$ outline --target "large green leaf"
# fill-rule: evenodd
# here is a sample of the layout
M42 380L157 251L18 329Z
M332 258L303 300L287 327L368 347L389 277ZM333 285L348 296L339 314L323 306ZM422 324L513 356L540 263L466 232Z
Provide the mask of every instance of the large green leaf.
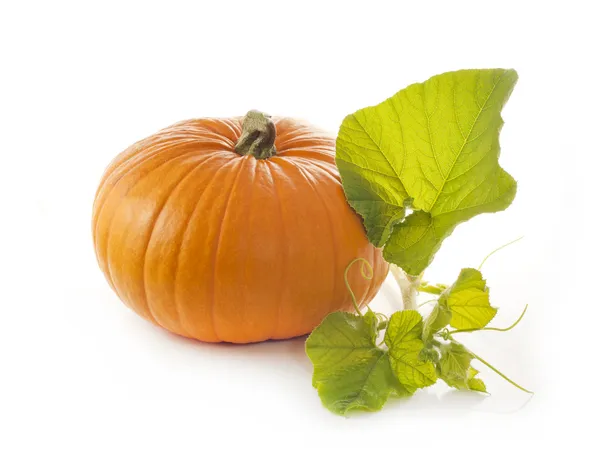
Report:
M385 342L389 350L390 362L393 370L400 383L412 392L419 388L425 387L434 383L437 379L435 368L431 362L422 360L420 354L424 347L423 341L421 340L423 323L421 315L416 310L405 310L394 314L390 317L385 336Z
M516 181L499 166L499 133L503 123L500 113L518 78L514 70L484 69L450 72L435 76L423 83L413 84L380 104L360 110L346 117L341 126L337 140L336 160L349 204L362 216L369 240L379 248L385 244L384 255L387 260L398 265L409 274L418 275L428 266L443 241L457 225L481 213L500 211L509 206L516 194ZM405 216L407 206L414 212Z
M340 312L335 312L326 317L323 321L312 333L306 343L306 352L314 366L313 382L324 405L334 413L343 414L351 410L375 411L381 409L391 394L401 396L410 395L412 392L402 386L392 371L387 352L376 346L377 328L378 318L371 312L361 316Z
M473 356L462 344L452 341L447 344L443 344L440 348L440 352L441 356L437 365L438 376L445 381L449 386L463 390L473 390L482 392L486 392L486 387L482 379L476 378L478 371L470 366Z

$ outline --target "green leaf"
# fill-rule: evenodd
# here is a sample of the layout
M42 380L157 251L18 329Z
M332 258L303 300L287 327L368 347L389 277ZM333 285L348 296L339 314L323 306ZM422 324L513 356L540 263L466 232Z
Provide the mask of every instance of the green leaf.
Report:
M351 206L362 216L369 240L379 248L385 244L384 255L387 260L398 265L409 274L417 276L427 267L444 240L457 225L481 213L500 211L508 207L516 194L516 181L499 166L499 133L503 123L500 113L518 78L514 70L484 69L450 72L435 76L423 83L413 84L380 104L360 110L346 117L341 126L336 143L336 159L346 196ZM405 216L407 206L414 211Z
M428 342L433 336L438 331L450 324L452 314L446 305L446 299L442 296L441 296L434 308L424 322L423 333L423 338L424 342Z
M448 286L444 284L436 283L438 284L433 284L422 280L418 287L418 291L434 295L440 295Z
M468 368L468 385L470 390L482 392L487 394L487 389L485 384L480 378L475 378L480 372L472 367Z
M394 314L390 317L385 336L385 342L389 350L390 363L395 374L402 385L412 392L419 388L425 387L433 384L437 378L435 369L432 363L421 359L420 354L424 347L423 341L421 340L423 323L421 315L416 310L405 310Z
M369 310L368 312L364 314L363 319L368 330L370 338L373 344L375 344L377 339L378 333L378 326L379 320L377 316L373 312Z
M486 387L481 379L476 378L478 371L471 367L471 362L474 357L462 344L452 341L447 344L443 344L440 348L441 357L437 365L437 370L439 377L445 381L450 386L462 390L472 390L482 392L486 392Z
M461 270L458 278L453 284L449 293L455 293L471 289L477 289L482 290L486 288L486 281L484 280L480 271L476 269L472 268L465 268Z
M424 361L429 361L435 364L439 361L439 353L436 346L432 341L428 343L424 343L425 347L420 351L419 358Z
M376 346L378 318L371 312L361 316L340 312L336 312L327 316L308 338L306 344L306 352L314 366L313 383L325 407L337 414L344 414L351 410L377 411L382 408L390 395L404 396L412 394L409 389L404 388L392 372L387 352Z
M461 270L458 278L454 284L446 291L441 296L438 305L450 311L451 315L450 325L457 329L483 328L494 318L498 309L491 306L489 296L489 291L480 271L472 268L466 268Z
M386 168L369 169L369 166L377 167L369 158L361 163L347 161L339 157L341 151L338 146L336 162L338 169L343 176L343 183L346 197L351 205L362 217L369 241L377 247L382 247L389 237L395 224L403 220L405 216L405 208L404 204L407 199L407 195L400 184L396 185L392 176L385 175L381 172ZM345 125L351 125L346 119L342 125L341 132ZM340 138L338 134L337 144L340 145ZM379 183L377 178L384 178Z
M477 329L485 327L496 315L498 309L491 306L489 296L489 291L480 271L473 268L466 268L461 270L458 279L439 296L438 301L431 313L424 321L423 340L427 343L436 332L449 325L457 329Z

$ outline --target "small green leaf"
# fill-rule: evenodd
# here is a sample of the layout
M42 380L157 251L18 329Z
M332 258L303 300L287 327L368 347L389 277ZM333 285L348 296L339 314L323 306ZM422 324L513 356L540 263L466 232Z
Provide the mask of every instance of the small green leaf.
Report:
M451 285L452 291L455 293L474 288L476 289L483 290L486 288L486 281L484 280L480 271L476 269L472 268L465 268L460 271L458 279Z
M418 291L434 295L440 295L448 286L440 283L434 284L429 283L426 281L421 281L418 287Z
M471 367L471 362L474 357L462 344L452 341L447 344L443 344L440 348L441 357L437 365L437 370L439 377L445 381L450 386L462 390L472 390L482 392L486 392L486 387L481 379L476 378L478 371Z
M423 323L421 315L416 310L405 310L394 314L390 317L385 336L385 342L389 349L390 363L395 374L401 384L412 392L419 388L425 387L433 384L437 378L435 369L432 363L421 359L421 352L425 346L421 340Z
M498 309L491 306L489 296L489 291L480 271L472 268L462 269L456 282L443 294L438 303L442 307L446 307L451 313L450 325L457 329L483 328L494 318Z
M428 342L433 336L437 332L448 325L449 325L452 315L451 311L446 306L445 298L440 297L434 308L424 321L423 334L423 338L424 342Z
M424 361L429 361L435 364L439 361L439 353L436 347L431 342L425 344L425 347L420 351L419 358Z
M496 315L498 309L491 306L489 298L489 291L480 271L472 268L461 269L458 279L439 296L437 304L424 322L423 341L428 342L436 332L449 325L457 329L477 329L485 327Z
M337 311L327 316L308 338L306 344L306 352L314 366L313 383L325 407L337 414L344 414L351 410L377 411L382 408L390 395L406 396L412 393L404 388L392 372L387 352L376 346L378 319L371 311L362 316Z
M363 318L368 330L373 344L375 344L377 339L378 333L378 326L379 320L377 316L373 312L369 310L368 312L364 314Z
M346 117L341 126L336 143L336 159L346 196L351 206L362 216L369 240L379 248L385 244L384 255L387 260L398 265L410 275L417 276L428 266L445 238L461 223L481 213L500 211L508 207L516 194L516 181L499 166L499 133L503 123L500 113L518 78L515 70L483 69L451 72L435 76L424 82L411 85L380 104L360 110ZM407 206L414 212L405 216Z
M472 367L468 368L468 385L470 390L487 393L487 389L485 384L480 378L475 378L480 372Z

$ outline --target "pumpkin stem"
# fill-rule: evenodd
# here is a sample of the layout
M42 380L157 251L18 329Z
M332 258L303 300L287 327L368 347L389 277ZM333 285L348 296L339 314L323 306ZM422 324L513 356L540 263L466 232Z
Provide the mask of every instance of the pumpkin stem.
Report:
M243 156L251 154L258 159L266 159L272 156L276 153L275 145L276 131L275 126L269 115L256 110L250 110L243 119L242 126L242 133L235 146L235 152Z

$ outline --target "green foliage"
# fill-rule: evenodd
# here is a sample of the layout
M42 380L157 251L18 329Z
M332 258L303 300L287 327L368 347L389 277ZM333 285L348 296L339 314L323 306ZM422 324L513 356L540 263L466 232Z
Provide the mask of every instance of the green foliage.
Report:
M411 391L431 385L436 381L436 372L431 362L424 361L420 358L420 354L424 347L422 339L423 320L420 314L414 310L406 310L392 314L385 335L385 343L389 350L390 361L395 374L400 382Z
M429 265L443 241L457 225L481 213L501 211L509 206L516 194L516 181L499 166L499 133L503 123L500 113L518 78L515 70L483 69L451 72L435 76L424 82L409 86L378 105L362 109L346 117L341 126L337 139L336 159L346 196L351 206L362 216L369 240L378 247L385 246L384 255L387 260L399 266L410 275L417 276ZM414 210L407 217L406 207Z
M454 341L448 343L440 346L441 357L437 366L438 375L442 379L450 386L462 390L473 390L481 392L486 392L486 387L482 380L476 377L478 371L471 366L471 362L473 355L462 345Z
M453 334L483 330L509 331L523 318L524 312L514 324L506 328L484 328L497 310L480 304L487 301L489 307L489 292L480 272L475 269L467 268L462 270L457 280L440 295L432 312L425 321L417 310L405 310L396 312L386 321L370 310L364 316L340 312L331 314L315 329L306 342L306 351L314 366L313 382L324 405L334 413L345 414L351 410L377 411L382 408L390 396L410 396L419 389L433 385L439 378L452 388L487 393L486 386L478 376L479 371L471 366L472 359L478 360L509 382L524 391L528 392L454 339ZM383 328L385 332L382 346L377 345L378 335ZM473 309L465 306L471 299L475 305ZM481 300L482 293L487 300Z
M450 318L449 322L442 325L436 331L444 327L449 324L456 329L479 328L483 328L495 317L498 310L490 305L490 293L482 276L480 271L473 268L463 268L454 284L447 289L441 294L436 308L444 309L445 312L439 312Z
M306 351L314 367L313 382L324 405L337 415L353 410L377 411L393 396L408 396L440 379L453 389L486 392L486 386L471 363L477 360L521 390L528 391L511 380L491 365L455 340L454 334L482 330L509 331L520 321L523 315L509 328L485 328L498 312L490 303L488 287L480 271L473 268L462 269L456 281L450 285L420 281L420 275L430 263L445 238L461 223L481 213L506 209L515 197L516 181L499 166L499 133L503 123L500 113L518 79L515 70L487 69L450 72L410 86L380 104L357 111L343 120L337 140L336 159L348 203L361 215L369 241L383 250L386 259L416 279L403 287L403 294L419 291L437 295L436 304L425 321L416 309L395 312L388 320L370 310L363 316L347 279L348 268L360 260L361 267L370 266L365 259L354 259L345 270L345 280L356 314L335 312L326 317L306 341ZM365 280L372 277L370 268L362 272ZM383 343L377 344L384 329Z
M410 395L410 391L402 386L392 371L387 351L380 349L376 344L377 317L370 311L364 317L343 312L336 312L326 317L322 323L315 329L306 342L306 352L314 366L313 385L317 390L324 405L334 413L342 414L355 409L374 411L381 409L391 394L402 396Z

